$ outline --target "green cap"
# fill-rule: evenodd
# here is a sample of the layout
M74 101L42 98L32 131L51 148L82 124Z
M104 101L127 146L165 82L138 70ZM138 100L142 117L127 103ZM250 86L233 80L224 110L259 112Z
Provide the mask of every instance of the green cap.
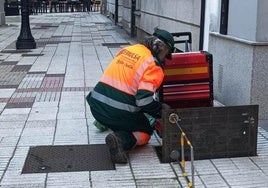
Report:
M173 52L175 41L174 43L174 39L172 35L172 34L165 30L161 29L159 29L157 28L153 34L153 36L155 36L161 40L169 47L170 51L170 52L167 57L168 59L172 59L172 55L171 53Z

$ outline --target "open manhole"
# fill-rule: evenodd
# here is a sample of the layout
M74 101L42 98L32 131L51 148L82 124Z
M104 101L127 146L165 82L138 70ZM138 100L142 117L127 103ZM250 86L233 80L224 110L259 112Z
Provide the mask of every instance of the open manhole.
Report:
M89 145L74 145L52 146L42 146L30 147L22 172L23 173L37 173L60 172L83 171L90 171L111 170L115 170L115 165L112 163L109 150L107 145L103 144L93 144Z

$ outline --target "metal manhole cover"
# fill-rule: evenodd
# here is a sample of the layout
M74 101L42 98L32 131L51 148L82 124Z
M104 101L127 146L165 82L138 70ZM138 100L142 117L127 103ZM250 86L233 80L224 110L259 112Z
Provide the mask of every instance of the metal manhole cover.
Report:
M30 149L23 168L22 173L37 173L60 172L83 171L90 171L111 170L115 170L115 166L112 162L110 157L110 153L107 145L103 144L94 144L90 145L76 145L54 146L42 146L30 147Z

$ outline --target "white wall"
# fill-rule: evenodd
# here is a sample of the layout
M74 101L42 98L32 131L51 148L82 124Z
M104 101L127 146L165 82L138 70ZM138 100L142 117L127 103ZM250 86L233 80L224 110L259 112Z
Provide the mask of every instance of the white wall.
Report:
M258 13L257 20L258 18L257 26L256 41L261 42L267 42L268 40L268 9L267 11L268 4L268 0L259 0L258 9Z
M234 105L244 105L255 104L259 105L259 119L268 119L268 102L267 98L268 94L268 79L267 75L268 67L268 23L267 19L268 15L268 0L229 0L229 7L228 28L227 35L223 35L219 34L219 23L220 8L215 6L214 9L218 9L218 15L216 12L212 12L213 17L210 29L211 32L209 42L209 50L213 55L214 96L215 98L224 104L229 106Z
M148 33L152 33L154 28L157 27L165 29L171 32L191 32L193 41L192 48L195 51L199 49L200 24L201 6L201 0L154 0L152 4L152 0L141 0L141 12L140 25L136 26Z
M258 1L254 0L232 0L234 1L229 1L229 9L228 30L228 35L239 38L252 41L256 41L257 18L257 14L258 8L257 10Z
M192 50L195 51L199 50L200 26L201 4L201 0L136 0L137 11L135 19L136 19L137 40L141 40L146 33L152 34L155 27L157 27L168 30L170 32L192 32ZM130 33L131 25L130 21L131 17L131 0L119 0L119 6L118 10L119 18L118 22L122 25L127 32ZM112 16L113 16L115 12L114 10L115 0L107 0L107 10L111 13L107 13ZM206 41L206 49L208 43Z
M210 20L209 18L210 23L209 30L215 32L219 32L220 15L220 1L218 0L208 0L207 3L210 4L209 8L209 12Z

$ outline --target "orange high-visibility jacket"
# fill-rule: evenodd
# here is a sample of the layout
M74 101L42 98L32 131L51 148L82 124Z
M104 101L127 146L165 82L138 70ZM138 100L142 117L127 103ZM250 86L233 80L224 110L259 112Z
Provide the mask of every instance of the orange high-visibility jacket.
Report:
M90 105L101 117L100 122L109 121L109 118L115 120L117 116L119 120L129 119L126 117L132 116L138 112L145 112L157 118L161 117L161 104L153 99L153 96L155 92L160 86L163 80L164 76L163 70L148 48L141 44L137 44L121 49L105 71L99 82L91 93L87 98Z

